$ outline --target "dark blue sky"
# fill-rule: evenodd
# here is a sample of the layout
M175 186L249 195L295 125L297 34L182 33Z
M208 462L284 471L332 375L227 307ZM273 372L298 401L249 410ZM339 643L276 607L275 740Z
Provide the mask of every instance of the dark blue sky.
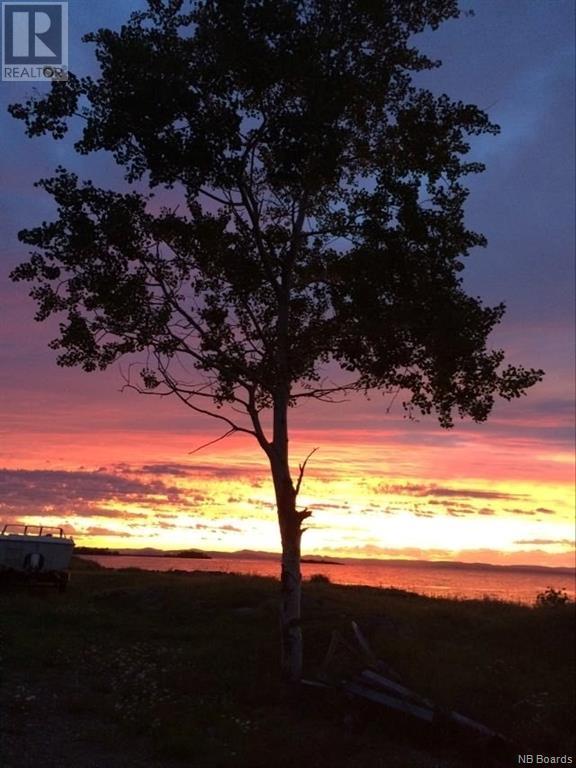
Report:
M555 329L555 344L561 327L568 343L573 316L574 184L574 3L568 0L479 0L461 5L464 9L473 8L475 15L446 23L437 31L418 36L414 41L432 56L443 60L442 68L423 75L419 80L429 87L485 108L502 129L499 137L485 136L474 143L474 156L488 164L485 174L471 179L472 192L467 208L470 225L487 235L490 247L470 260L466 274L470 287L491 302L505 300L509 308L507 326L520 324L538 336L534 349L544 352L546 328ZM0 277L2 293L15 290L6 285L6 270L25 253L16 240L17 229L50 214L50 204L34 192L32 182L61 162L76 169L84 176L110 183L112 163L104 171L101 159L75 157L69 150L69 143L55 143L50 139L26 140L21 124L6 115L6 104L24 98L32 86L0 83L0 120L3 153L1 166L0 233L4 244ZM82 34L102 26L119 26L129 11L142 7L142 3L101 0L97 3L70 2L70 60L72 69L83 72L93 69L92 46L78 42ZM38 91L48 86L37 84Z
M486 136L474 141L473 155L487 164L487 172L470 180L472 191L467 208L469 224L488 236L489 248L476 251L464 275L471 290L492 303L504 300L509 308L505 324L497 333L529 358L526 363L545 366L553 376L569 374L573 346L574 294L574 3L569 0L481 0L461 6L474 9L474 16L448 22L435 32L428 32L414 39L427 53L444 61L442 68L423 74L419 81L431 88L484 107L503 130L498 137ZM22 288L9 285L6 272L26 254L15 235L19 229L51 215L50 201L36 192L31 185L38 177L50 174L58 162L74 168L82 175L109 184L121 176L99 158L79 158L70 152L70 142L55 142L48 138L31 141L24 137L21 124L6 114L6 104L26 98L32 86L1 82L0 87L0 123L2 147L0 213L0 234L3 246L0 267L0 290L5 302L21 304ZM85 32L104 26L119 26L130 11L139 9L144 3L101 0L97 3L70 2L70 61L72 69L83 73L93 69L92 46L78 42ZM41 91L48 87L40 83L34 87Z

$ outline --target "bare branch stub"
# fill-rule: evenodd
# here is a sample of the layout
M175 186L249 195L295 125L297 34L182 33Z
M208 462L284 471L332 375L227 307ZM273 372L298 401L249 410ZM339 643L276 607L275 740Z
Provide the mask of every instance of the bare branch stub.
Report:
M316 447L307 455L303 463L299 467L299 472L297 482L295 488L295 496L297 496L300 490L301 485L303 478L306 466L308 461L311 457L319 448Z

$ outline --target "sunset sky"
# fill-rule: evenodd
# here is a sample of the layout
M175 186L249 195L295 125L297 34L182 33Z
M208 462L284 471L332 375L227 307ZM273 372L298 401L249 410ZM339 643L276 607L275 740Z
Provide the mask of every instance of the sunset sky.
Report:
M359 396L337 406L318 402L292 411L291 451L295 470L312 448L318 448L310 462L299 501L315 511L303 540L305 553L339 556L416 558L574 566L574 2L568 0L469 0L476 15L452 22L414 42L445 65L420 78L420 83L486 109L503 131L473 142L473 157L486 163L488 171L472 180L467 212L470 227L487 235L489 248L474 251L464 276L467 289L492 305L504 300L509 310L492 340L507 350L510 362L546 370L545 380L520 401L498 404L488 424L457 423L453 431L442 430L432 417L407 421L398 402L375 392L369 401ZM148 398L122 389L121 365L99 374L59 368L47 343L55 336L55 323L36 324L26 284L11 284L7 274L28 254L17 238L18 230L54 216L50 198L32 185L61 164L105 187L122 184L112 159L75 156L70 142L25 138L22 125L7 114L6 105L26 99L32 85L0 82L1 201L0 205L0 521L64 525L79 544L121 548L134 547L279 550L279 538L265 457L249 436L233 437L195 453L191 451L221 434L217 424L168 399ZM119 24L140 2L70 0L70 68L80 74L93 71L92 47L78 42L85 32Z

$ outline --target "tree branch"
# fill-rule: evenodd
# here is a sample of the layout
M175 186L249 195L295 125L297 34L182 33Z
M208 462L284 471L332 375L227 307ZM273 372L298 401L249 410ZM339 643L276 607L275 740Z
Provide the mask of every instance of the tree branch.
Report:
M292 399L312 398L328 402L336 403L347 402L346 398L338 400L330 397L330 395L342 392L349 392L358 390L360 383L360 379L359 379L353 383L324 388L323 387L302 391L291 395Z
M231 197L227 199L222 198L215 194L209 191L204 188L200 188L199 191L201 194L218 203L225 206L238 207L245 207L244 201L234 201Z
M319 448L314 448L306 457L303 463L299 465L299 473L298 478L295 489L295 496L297 496L300 490L301 485L303 478L305 469L308 461L311 457ZM310 512L304 516L307 517L313 514ZM304 513L299 513L300 516ZM309 510L304 510L307 512Z
M281 289L275 276L270 256L263 242L256 202L250 189L241 181L239 181L239 190L251 223L254 236L258 252L266 275L270 284L279 299L281 296Z
M256 437L260 445L268 456L271 448L269 440L267 439L262 426L259 414L255 401L255 387L246 387L248 393L249 399L246 405L246 409L251 419Z
M198 393L192 392L183 393L182 389L169 373L166 366L157 358L158 367L163 379L171 394L173 394L188 407L196 412L206 415L224 422L230 427L230 431L236 431L245 433L257 437L256 432L245 427L241 427L229 418L220 413L205 409L193 404L190 400ZM132 385L132 388L141 391L139 388Z
M232 427L222 435L217 438L207 442L199 446L194 450L189 452L189 455L192 455L209 446L217 443L223 440L230 435L238 431L235 427Z

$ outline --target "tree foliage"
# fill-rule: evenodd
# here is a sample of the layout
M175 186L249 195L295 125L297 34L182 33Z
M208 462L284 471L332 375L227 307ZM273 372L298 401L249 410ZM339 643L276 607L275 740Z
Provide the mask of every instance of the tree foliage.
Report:
M41 320L56 312L66 314L56 346L61 364L104 368L124 354L152 349L157 363L141 371L145 388L170 379L170 360L185 355L209 380L207 391L219 403L235 401L239 385L248 391L256 410L271 405L278 387L287 389L291 399L317 393L321 366L332 359L356 374L358 388L400 388L412 394L405 404L426 413L436 410L443 426L451 426L454 411L481 421L490 413L495 395L514 398L536 381L540 373L502 365L504 353L487 349L487 336L503 315L504 306L490 308L464 293L460 273L471 247L484 245L484 237L467 229L464 222L465 175L483 170L481 164L467 160L468 136L498 131L481 110L413 86L412 73L438 65L409 45L409 36L458 13L455 2L355 2L222 0L195 4L187 13L183 2L150 2L148 11L134 14L120 31L101 30L84 38L95 45L101 74L54 84L49 96L10 107L14 115L25 120L29 135L65 136L70 116L81 115L85 129L75 148L82 154L107 149L125 169L127 181L182 189L183 206L158 211L151 197L136 191L118 193L97 189L60 167L55 177L39 183L58 203L58 221L21 233L22 240L37 249L30 262L15 269L14 278L32 280Z
M411 36L459 15L456 0L247 0L148 0L147 11L134 13L120 31L101 29L84 37L94 48L100 71L98 77L71 75L69 81L53 83L49 94L10 108L32 137L47 134L63 140L71 122L84 124L74 149L82 155L107 151L125 171L126 187L120 191L100 189L64 168L38 183L57 203L57 219L20 233L21 240L33 248L30 260L15 269L12 278L31 282L40 321L56 314L61 320L59 336L52 343L61 365L103 370L124 355L142 360L139 381L129 383L144 392L174 394L190 407L255 436L271 462L283 546L283 586L288 597L283 617L286 638L299 632L299 548L303 513L295 508L305 465L293 482L288 457L288 408L304 398L328 399L342 389L400 391L409 412L435 413L446 428L456 415L485 420L497 397L517 398L542 377L542 372L504 364L504 352L488 348L488 335L503 316L504 306L487 307L464 291L461 272L471 250L486 241L465 225L466 176L482 171L483 165L468 158L470 137L498 132L481 109L416 86L413 75L439 66L412 46ZM182 199L177 207L161 205L165 188ZM324 377L328 365L342 369L331 383ZM261 421L263 410L272 412L271 425Z

